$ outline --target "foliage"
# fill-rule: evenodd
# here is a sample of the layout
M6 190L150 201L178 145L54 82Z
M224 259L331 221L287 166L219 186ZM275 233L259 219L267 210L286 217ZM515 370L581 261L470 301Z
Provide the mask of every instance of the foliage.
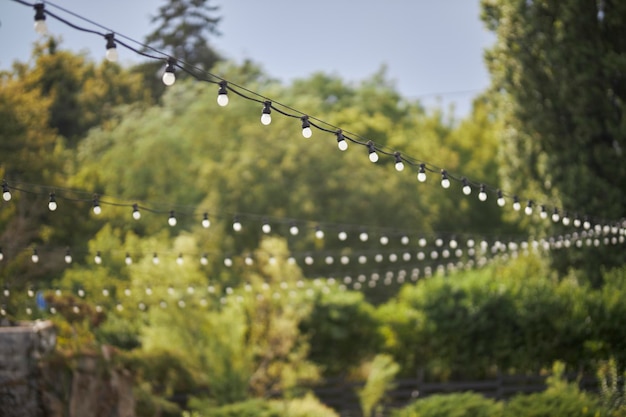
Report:
M441 394L429 396L423 399L419 399L402 409L392 413L393 417L499 417L503 415L503 404L484 397L482 395L470 392L465 393ZM528 415L522 412L516 416L521 417Z
M594 222L616 221L624 216L626 176L626 167L623 163L623 151L626 147L626 125L624 121L624 105L626 98L624 23L626 8L625 2L581 2L577 0L559 1L483 0L483 19L487 26L498 37L495 44L485 56L492 77L491 100L497 107L495 113L506 127L502 130L500 152L503 177L506 188L527 190L529 198L541 201L552 201L556 207L565 207L573 215L580 210ZM580 251L563 251L554 256L554 265L564 274L570 268L583 268L592 283L599 285L601 267L621 265L624 259L621 248L590 247ZM557 225L547 233L558 234L562 229Z
M619 417L626 416L626 385L623 383L626 376L626 371L620 375L618 369L618 363L612 358L599 365L597 373L600 389L600 398L603 406L608 412L610 416Z
M400 368L398 364L394 362L392 357L388 355L380 354L373 359L369 365L369 373L365 384L363 388L359 390L358 394L364 416L369 417L373 416L383 399L386 392L393 387L393 381Z

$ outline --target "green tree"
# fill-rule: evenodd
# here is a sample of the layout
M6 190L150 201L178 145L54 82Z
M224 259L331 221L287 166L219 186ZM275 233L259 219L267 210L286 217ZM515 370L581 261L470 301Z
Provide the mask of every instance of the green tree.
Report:
M626 177L626 166L623 162L623 153L626 146L626 124L624 120L626 49L624 29L626 6L624 2L592 2L544 0L538 1L510 0L483 0L483 19L489 29L497 35L496 43L485 55L492 78L492 98L505 127L502 131L501 163L506 189L523 190L527 197L565 208L570 217L588 215L593 225L618 220L624 216ZM555 266L562 272L571 267L584 268L593 282L599 283L601 266L619 265L623 262L622 248L605 246L577 251L565 251L554 257Z

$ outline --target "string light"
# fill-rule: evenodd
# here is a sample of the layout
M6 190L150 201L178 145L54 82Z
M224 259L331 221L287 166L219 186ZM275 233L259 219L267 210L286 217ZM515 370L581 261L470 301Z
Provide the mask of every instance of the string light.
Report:
M168 221L169 226L173 227L177 225L177 220L175 216L175 212L176 211L172 210L169 212L169 216Z
M102 259L100 251L97 251L95 256L94 259L95 264L100 265L102 263Z
M119 58L118 53L114 39L114 35L113 33L109 33L105 35L106 43L106 52L105 56L108 61L113 62L117 62L118 58Z
M469 185L468 181L464 176L462 179L463 189L462 187L463 194L468 195L470 195L472 190L470 185Z
M563 213L562 222L564 226L568 226L570 223L570 219L566 211Z
M294 236L298 235L299 231L297 225L292 223L289 230L290 234Z
M176 79L175 72L175 62L172 58L168 58L164 72L162 78L163 83L167 86L171 86L175 83Z
M45 7L43 3L34 3L35 14L34 21L35 19L34 28L36 33L40 35L46 35L48 31L47 25L45 21L46 17L44 10Z
M528 215L532 215L533 211L533 202L532 200L528 200L527 205L525 208L525 214Z
M479 200L483 202L487 200L486 186L483 184L480 185L480 190L478 196Z
M242 225L238 218L239 217L235 217L233 221L233 223L232 227L235 232L240 232L242 229Z
M547 219L548 215L546 207L543 205L541 205L541 209L540 214L541 219Z
M12 196L12 195L9 188L7 183L3 180L2 186L3 194L3 200L7 202L11 200Z
M419 168L417 176L418 181L423 183L424 182L426 181L427 175L426 177L425 164L423 163L422 162L419 166Z
M265 101L264 103L264 107L262 111L261 119L261 123L264 125L270 125L272 120L271 115L271 102L269 101Z
M336 133L337 139L337 143L339 150L344 151L348 150L348 145L347 141L346 141L341 129L338 129Z
M395 167L396 171L400 172L404 170L405 167L400 153L399 152L395 152L394 154L395 160Z
M101 208L98 195L95 195L93 198L93 213L96 215L100 215L101 213Z
M578 228L580 227L582 222L581 221L578 215L576 215L574 219L574 223L573 221L574 226Z
M272 233L271 232L271 225L266 221L268 220L264 220L263 223L262 228L262 232L266 234Z
M556 207L553 209L552 220L554 223L559 222L560 218L559 213L557 208Z
M450 181L446 170L441 170L442 177L441 181L441 185L444 189L448 189L450 186Z
M372 141L368 141L367 146L368 147L369 159L372 163L376 163L379 159L379 157L377 153L376 154L376 150Z
M141 214L140 212L137 204L133 204L132 209L132 215L133 219L138 220L141 218Z
M498 206L503 207L505 206L506 202L504 198L501 190L498 190L497 193L497 202Z
M201 265L205 266L208 265L208 257L206 253L204 253L201 257L200 261Z
M39 257L37 249L33 249L33 252L31 256L31 261L34 263L38 263L39 261Z
M367 232L364 231L360 233L359 238L362 242L366 242L368 240L369 236Z
M156 252L153 255L152 261L154 265L158 265L160 262L160 260Z
M179 254L176 260L176 263L180 266L182 266L184 262L183 255L181 254L183 253Z
M48 209L51 211L55 211L58 207L56 200L55 194L53 191L49 196Z
M227 82L223 80L219 82L219 87L217 99L217 102L219 106L224 107L228 105L229 104L229 100L227 86Z
M521 205L519 201L519 198L515 195L513 198L514 202L513 203L513 208L515 211L519 211L521 209Z
M203 212L203 218L201 224L204 229L205 227L205 229L210 227L211 223L209 219L208 214L206 211L204 214Z
M133 262L131 257L129 253L126 253L125 258L125 264L128 266L132 264Z
M72 262L72 258L70 249L68 248L66 251L66 253L64 259L66 264L71 264Z
M315 237L320 240L324 238L324 231L318 226L316 226L315 231Z
M340 241L345 241L347 238L347 233L343 230L338 233L338 237Z
M312 132L308 116L307 117L306 115L301 117L302 125L302 136L307 139L312 137Z

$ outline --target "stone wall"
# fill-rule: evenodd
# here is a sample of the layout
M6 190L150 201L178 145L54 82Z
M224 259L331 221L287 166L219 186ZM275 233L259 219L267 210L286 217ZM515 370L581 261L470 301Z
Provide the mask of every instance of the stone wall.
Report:
M53 350L56 342L55 332L52 323L45 321L29 323L24 323L17 326L0 326L0 417L42 417L47 416L42 402L40 384L41 380L38 363L41 356Z

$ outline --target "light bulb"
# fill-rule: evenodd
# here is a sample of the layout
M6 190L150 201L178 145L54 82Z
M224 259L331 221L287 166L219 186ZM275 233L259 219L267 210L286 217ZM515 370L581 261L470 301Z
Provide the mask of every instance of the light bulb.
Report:
M175 61L171 58L167 60L167 62L166 67L164 72L162 78L163 83L167 86L170 86L174 84L176 80L175 71L175 65L174 67Z
M141 214L140 212L137 204L133 204L132 208L133 206L132 216L135 220L139 220L141 218Z
M548 214L545 206L543 204L541 207L540 215L541 219L546 219L548 216Z
M36 249L35 250L34 248L33 253L31 256L31 260L33 263L37 263L39 262L39 258L38 253Z
M160 262L159 258L156 252L155 254L154 252L153 256L152 261L154 265L158 265Z
M408 236L405 235L401 237L401 244L406 245L408 245L410 240Z
M315 237L318 239L323 239L324 237L324 231L318 226L317 225L315 233Z
M468 195L470 195L472 190L467 179L466 178L462 178L463 187L462 190L463 194Z
M37 34L42 35L47 34L48 30L45 20L46 18L44 11L44 3L38 3L34 5L36 13L34 18L35 22L34 24L34 28Z
M425 164L421 163L419 169L417 176L417 178L419 182L424 182L426 181L426 177Z
M132 260L131 256L127 253L125 257L125 263L126 265L130 265L132 264Z
M296 236L294 235L298 235L299 231L298 227L294 224L292 226L291 224L290 231L289 229L291 235Z
M201 222L202 227L205 228L209 228L211 224L210 219L209 221L208 213L206 212L204 213L203 214L203 218Z
M308 118L306 115L301 117L302 123L302 133L303 137L308 139L312 137L312 132Z
M66 264L70 264L72 262L72 258L71 253L69 249L67 249L66 252L64 259Z
M405 166L402 160L401 154L399 152L395 152L394 154L395 160L395 169L399 172L403 171Z
M206 253L204 254L203 254L200 260L201 265L205 266L208 265L208 257Z
M578 214L575 218L573 223L576 228L580 227L582 222L581 221L579 217L578 218Z
M118 53L114 39L114 33L110 33L105 35L106 43L106 52L105 56L108 61L112 62L116 62L118 59Z
M379 157L377 153L374 145L372 141L369 141L367 144L369 156L369 160L373 163L376 163L379 159Z
M344 137L341 129L338 129L336 133L337 139L337 143L339 150L344 151L348 149L348 144Z
M179 254L176 260L176 263L179 265L183 265L184 261L183 256L182 254Z
M525 208L525 214L528 215L532 215L533 211L533 204L532 200L529 200L526 207Z
M382 245L387 245L389 242L389 238L386 236L381 236L379 240Z
M506 202L500 189L497 192L497 202L498 206L503 207L505 206Z
M347 239L347 233L344 231L340 231L338 235L339 240L344 241Z
M568 226L570 223L570 219L567 214L567 212L564 212L562 219L562 222L564 226Z
M264 107L262 111L261 122L264 125L268 125L270 124L272 120L271 115L271 101L267 101L264 103Z
M50 193L48 207L50 211L55 211L58 207L54 193Z
M233 263L232 259L227 257L227 258L224 259L224 264L226 267L230 267L234 264Z
M242 229L242 225L238 219L238 218L235 217L234 221L232 226L234 231L236 232L240 232Z
M366 242L367 241L369 237L367 232L361 232L359 236L359 238L362 242Z
M555 207L553 211L552 217L552 221L556 223L557 222L560 220L560 215L559 217L558 209Z
M3 200L8 202L9 201L11 200L12 196L9 188L7 183L5 182L4 181L2 185L3 193Z
M262 229L263 233L268 234L271 232L271 225L269 223L265 222L264 223L262 226Z
M176 226L177 222L177 219L176 219L174 210L171 210L169 214L168 223L171 227L172 227Z
M93 213L96 215L100 215L101 213L101 209L99 201L99 198L96 194L93 199Z
M486 188L484 184L481 184L480 189L478 196L479 200L483 202L487 200L487 197Z
M4 258L4 255L1 248L0 249L0 260L1 262Z
M448 189L450 186L450 181L448 177L447 172L444 170L442 170L442 176L441 185L444 189Z
M219 82L220 87L218 91L217 102L219 106L224 107L228 105L229 101L228 92L226 86L227 88L227 82L223 80Z
M514 201L513 204L513 208L515 211L519 211L521 209L521 205L517 196L515 196L513 197Z
M590 221L586 218L585 217L583 224L583 228L587 230L590 229L591 225Z
M97 251L96 256L95 254L94 260L95 264L100 265L102 263L102 259L100 251Z

